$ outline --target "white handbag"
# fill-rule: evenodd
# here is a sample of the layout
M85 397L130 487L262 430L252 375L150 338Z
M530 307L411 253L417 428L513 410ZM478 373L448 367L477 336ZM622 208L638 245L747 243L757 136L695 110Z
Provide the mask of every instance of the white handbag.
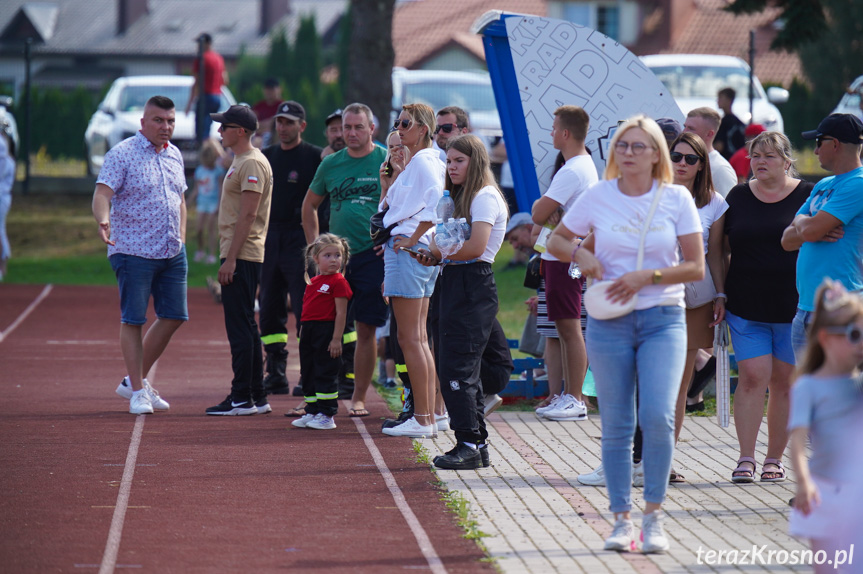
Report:
M717 294L709 266L705 260L705 268L704 277L702 280L686 283L684 284L685 290L685 304L687 309L694 309L713 302Z
M588 315L594 319L605 320L617 318L631 313L636 307L638 295L634 294L627 302L613 302L606 298L607 291L615 281L609 280L594 281L588 288L584 296L584 302ZM643 264L644 248L645 239L661 197L664 185L659 185L643 225L639 241L636 271L641 269Z

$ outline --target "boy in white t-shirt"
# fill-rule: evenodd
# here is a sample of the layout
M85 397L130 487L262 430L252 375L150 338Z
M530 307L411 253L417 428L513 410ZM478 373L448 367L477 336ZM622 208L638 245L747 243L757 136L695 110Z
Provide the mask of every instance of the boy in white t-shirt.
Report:
M547 360L554 361L558 356L563 368L563 391L550 404L537 410L538 414L551 420L586 420L587 410L582 398L582 387L588 364L586 349L581 327L581 305L583 280L569 277L569 262L562 262L546 251L541 254L548 318L554 322L559 338L548 338L546 342ZM581 107L567 104L555 110L551 134L554 147L560 151L565 162L555 175L546 193L534 203L532 213L534 224L554 227L559 221L560 211L567 212L583 191L599 180L595 165L584 144L589 126L589 116Z

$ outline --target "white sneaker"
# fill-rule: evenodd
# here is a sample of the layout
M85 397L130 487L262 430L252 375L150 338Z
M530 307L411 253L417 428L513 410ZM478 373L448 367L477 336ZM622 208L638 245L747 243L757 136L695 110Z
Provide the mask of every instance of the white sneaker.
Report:
M605 486L606 484L603 464L601 463L595 470L590 473L578 475L577 478L578 482L585 485L594 486Z
M130 399L130 407L129 412L136 415L145 414L153 414L154 412L149 395L143 388L142 390L138 391L132 393L132 397Z
M545 411L543 415L546 419L557 421L580 421L587 420L587 412L586 405L571 395L566 394L560 402L557 408Z
M488 416L492 413L503 403L503 399L497 394L492 394L494 395L489 395L484 398L484 417Z
M644 476L643 461L641 461L633 464L632 469L632 487L644 487Z
M310 428L320 430L326 430L335 429L336 427L333 417L318 413L314 418L306 423L306 428Z
M552 410L557 407L558 403L563 397L560 395L554 395L551 400L546 406L537 408L535 411L537 415L544 416L545 412Z
M170 407L169 403L160 397L159 393L151 387L147 379L143 379L143 388L147 390L153 410L168 410ZM132 399L133 390L128 376L126 376L117 387L116 392L119 396L128 399Z
M308 413L295 420L291 422L291 425L300 428L305 428L309 422L310 422L314 419L316 415Z
M669 542L663 530L663 524L665 517L664 513L660 510L656 510L643 516L642 527L642 553L662 553L668 550L670 546Z
M415 438L432 438L435 432L434 425L422 425L417 421L415 417L411 418L399 425L383 429L383 433L390 436L403 436Z
M634 525L632 520L620 518L615 522L613 532L605 541L604 546L604 550L610 550L622 552L630 551L634 536Z
M438 432L446 432L452 430L449 423L450 419L448 413L445 413L441 415L435 414L435 427Z

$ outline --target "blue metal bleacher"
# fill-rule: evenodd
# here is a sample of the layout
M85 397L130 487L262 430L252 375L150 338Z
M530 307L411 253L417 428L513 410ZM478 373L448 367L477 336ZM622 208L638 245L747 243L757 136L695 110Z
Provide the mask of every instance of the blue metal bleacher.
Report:
M544 367L544 361L540 358L525 358L513 359L514 369L509 383L505 389L499 394L504 397L523 397L529 399L548 395L548 384L546 380L535 380L533 370ZM519 344L518 340L508 339L509 349L517 349Z

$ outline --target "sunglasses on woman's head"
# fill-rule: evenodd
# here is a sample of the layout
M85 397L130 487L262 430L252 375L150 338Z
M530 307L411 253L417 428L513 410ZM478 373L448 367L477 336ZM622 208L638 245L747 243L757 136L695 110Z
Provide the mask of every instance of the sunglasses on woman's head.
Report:
M845 335L848 342L854 345L859 344L863 339L863 330L856 323L851 323L846 326L824 327L825 332L832 334Z
M400 119L402 120L397 119L394 124L393 129L396 130L400 128L407 130L412 124L412 119Z
M698 155L692 154L683 154L679 152L670 152L670 158L673 163L678 163L685 158L686 165L694 166L701 159Z

